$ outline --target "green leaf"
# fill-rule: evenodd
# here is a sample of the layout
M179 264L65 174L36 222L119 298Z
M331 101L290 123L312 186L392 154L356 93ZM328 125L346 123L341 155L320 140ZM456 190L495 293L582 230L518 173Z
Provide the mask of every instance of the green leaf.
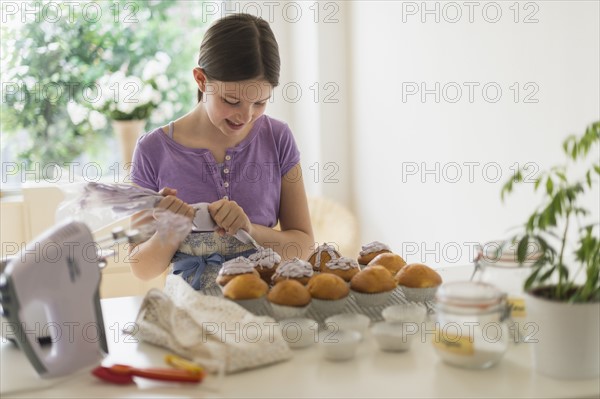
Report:
M516 183L521 182L523 180L522 173L520 169L519 168L516 172L514 177L513 180Z
M555 212L552 212L548 214L548 225L553 227L557 225L556 214Z
M594 164L593 167L596 172L596 173L600 175L600 165L596 164Z
M555 264L554 266L550 267L540 278L539 276L539 282L542 283L546 280L555 272L556 268Z
M566 155L572 154L573 150L572 149L572 143L574 144L576 137L573 135L569 135L563 142L563 149Z
M548 176L546 182L546 191L548 195L552 195L554 186L553 181L550 176Z
M550 210L555 214L562 215L563 211L564 193L561 189L560 191L556 192L555 196L553 197L551 202L548 208Z
M537 227L541 230L545 230L548 225L549 218L547 212L545 213L541 213L537 221L538 222L538 226Z
M530 290L532 286L533 286L537 279L538 274L539 274L543 268L539 267L534 269L532 273L529 275L524 284L524 290L526 291Z
M531 232L535 229L536 225L536 221L537 222L539 218L537 213L533 213L529 218L526 224L526 231Z
M567 182L567 179L565 175L562 171L557 171L554 173L558 176L561 181L566 182Z
M529 237L530 236L526 235L519 241L517 249L517 258L519 263L522 264L526 260L527 250L529 242Z
M504 201L505 195L510 193L512 190L513 180L511 179L509 180L508 180L502 188L501 193L501 200Z
M563 265L559 265L559 271L561 275L565 281L568 280L569 274L569 270Z

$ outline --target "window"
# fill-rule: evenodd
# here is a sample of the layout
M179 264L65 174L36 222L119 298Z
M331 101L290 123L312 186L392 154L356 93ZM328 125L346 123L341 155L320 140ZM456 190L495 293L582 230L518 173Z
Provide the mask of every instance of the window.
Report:
M5 1L1 3L2 33L2 87L1 120L2 192L18 190L21 184L28 180L53 182L81 180L122 179L128 166L120 164L118 147L110 123L114 119L140 119L146 121L145 130L163 125L189 111L195 102L196 90L190 73L197 61L197 53L204 29L211 21L212 16L202 14L205 10L202 1L162 1L113 0L72 2L52 1Z

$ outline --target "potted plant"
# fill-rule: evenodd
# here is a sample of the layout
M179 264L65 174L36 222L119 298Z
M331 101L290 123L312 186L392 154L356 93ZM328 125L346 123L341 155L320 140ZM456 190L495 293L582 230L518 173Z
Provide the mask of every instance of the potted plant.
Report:
M586 203L598 187L598 177L600 173L600 160L598 156L600 137L600 121L588 126L583 136L570 136L563 142L563 149L567 159L567 164L555 166L541 173L531 181L533 190L539 192L543 187L541 203L528 218L520 232L509 239L508 243L517 242L517 261L523 265L531 254L531 246L536 247L536 257L525 283L527 318L533 324L533 334L529 337L533 350L533 367L539 373L557 378L597 378L600 374L600 247L598 215L592 213ZM520 170L502 186L501 197L513 191L514 186L525 184L525 171ZM574 177L574 173L582 173L580 178ZM592 205L598 212L598 203Z
M173 88L165 73L172 59L165 53L159 50L154 57L143 62L129 75L129 64L125 64L117 71L113 73L108 72L96 82L100 94L96 101L89 101L88 104L94 112L98 111L109 118L120 148L122 166L126 166L131 162L133 153L137 140L145 128L147 120L155 109L163 104L169 104L164 95Z

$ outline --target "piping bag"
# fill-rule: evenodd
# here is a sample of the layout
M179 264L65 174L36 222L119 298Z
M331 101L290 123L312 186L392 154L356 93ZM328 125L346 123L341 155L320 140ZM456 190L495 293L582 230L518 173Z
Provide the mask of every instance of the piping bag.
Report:
M89 182L83 186L76 198L67 203L59 209L58 213L64 213L75 214L92 212L94 217L107 208L111 209L112 213L120 218L127 217L141 211L151 211L160 224L160 218L156 217L157 213L164 212L164 210L154 208L164 197L160 194L152 190L129 184ZM214 232L218 227L212 218L208 210L208 203L190 204L196 211L192 224L192 231L201 232ZM241 229L233 236L244 244L249 244L258 249L259 245L245 230ZM157 228L156 231L165 231Z

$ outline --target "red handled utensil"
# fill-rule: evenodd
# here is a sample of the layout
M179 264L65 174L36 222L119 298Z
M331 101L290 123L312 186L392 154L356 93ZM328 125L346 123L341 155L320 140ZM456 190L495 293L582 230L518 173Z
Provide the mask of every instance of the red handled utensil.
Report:
M190 382L197 383L203 380L204 373L191 373L185 370L162 368L137 368L120 364L116 364L109 367L100 366L95 368L91 373L100 379L117 384L129 384L133 383L133 376L165 381L180 382Z

